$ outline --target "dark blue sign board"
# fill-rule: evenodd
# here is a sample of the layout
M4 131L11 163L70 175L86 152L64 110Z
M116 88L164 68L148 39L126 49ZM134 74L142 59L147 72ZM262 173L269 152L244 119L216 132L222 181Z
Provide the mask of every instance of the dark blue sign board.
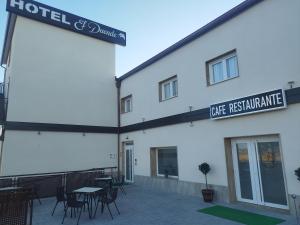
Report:
M10 12L20 16L26 17L32 19L51 25L55 26L88 36L108 42L126 46L126 33L122 31L115 29L93 21L86 19L64 11L60 10L38 2L30 0L7 0L7 5L6 9Z
M282 108L286 108L286 103L285 94L284 90L280 89L263 93L250 96L232 100L220 103L214 104L210 106L210 119L218 119L236 116L248 114L261 112L280 109Z

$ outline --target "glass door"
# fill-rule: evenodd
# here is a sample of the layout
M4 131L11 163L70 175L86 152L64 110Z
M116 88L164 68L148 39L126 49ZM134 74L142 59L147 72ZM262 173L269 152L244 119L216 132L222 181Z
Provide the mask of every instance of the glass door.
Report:
M275 139L271 139L267 140L262 139L256 141L256 146L258 158L258 164L261 182L261 192L263 201L265 205L273 207L287 208L287 199L283 172L281 156L280 152L279 141Z
M234 169L236 185L237 196L237 200L252 203L257 203L257 197L258 199L257 190L257 177L254 176L257 174L257 170L253 162L255 159L255 154L253 154L253 147L252 143L248 140L240 140L232 142Z
M132 183L133 181L133 145L131 144L125 144L125 150L124 148L125 158L125 181L128 182Z
M232 141L233 159L235 180L236 188L237 200L252 203L274 207L281 208L287 208L287 201L285 185L280 151L280 147L278 138L250 138L246 139L237 139Z

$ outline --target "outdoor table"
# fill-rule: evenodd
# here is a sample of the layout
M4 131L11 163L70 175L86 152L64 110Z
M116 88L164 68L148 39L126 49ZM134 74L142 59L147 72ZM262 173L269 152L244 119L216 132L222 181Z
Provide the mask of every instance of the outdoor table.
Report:
M84 201L87 201L88 206L89 218L92 219L93 211L93 195L98 192L102 190L103 190L103 188L95 187L84 187L77 189L72 192L74 193L83 194L84 196Z
M95 178L96 181L111 181L112 179L112 177L98 177L100 178Z

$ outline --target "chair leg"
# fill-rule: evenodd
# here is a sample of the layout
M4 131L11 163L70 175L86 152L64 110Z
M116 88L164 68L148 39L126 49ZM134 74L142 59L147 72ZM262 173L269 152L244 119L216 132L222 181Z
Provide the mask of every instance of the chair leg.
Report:
M62 225L64 222L64 220L66 216L68 208L68 205L65 209L64 218L63 216Z
M114 200L113 202L116 208L119 215L120 215L119 209L118 208Z
M96 206L95 211L93 217L94 218L95 218L97 211L99 203L99 202L98 200Z
M79 224L80 216L81 218L82 208L84 207L81 207L78 218L77 223L77 225Z
M109 204L106 204L110 214L110 215L113 220L113 217L110 209Z
M59 202L57 201L51 215L53 216L56 208Z
M38 199L40 206L42 204L39 196L37 193L35 193L36 197Z
M101 212L103 215L104 207L105 206L104 203L101 203Z
M117 210L119 215L120 215L120 212L115 201L113 201L114 204Z

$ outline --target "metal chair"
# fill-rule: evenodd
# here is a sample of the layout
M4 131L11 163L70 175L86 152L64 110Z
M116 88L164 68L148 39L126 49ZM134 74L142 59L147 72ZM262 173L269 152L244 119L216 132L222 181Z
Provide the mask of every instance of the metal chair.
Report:
M23 186L22 187L26 189L31 189L32 191L32 197L33 199L37 199L38 200L40 205L42 204L38 193L39 187L39 185L37 184L29 183L25 183L21 185Z
M120 216L120 212L117 206L115 201L117 198L118 188L112 188L109 194L106 192L107 193L102 193L99 197L98 203L95 210L94 217L95 217L98 207L100 201L101 203L101 213L103 213L105 206L107 207L111 217L113 220L113 218L109 205L113 203L114 204L117 211Z
M120 188L121 192L126 195L125 189L124 188L125 180L125 176L123 175L119 176L118 176L113 179L112 185L113 187L117 187Z
M67 193L67 201L65 209L64 217L63 218L62 223L63 225L68 209L71 208L71 219L74 211L74 215L76 218L76 210L80 209L80 210L77 221L77 225L79 224L79 221L81 216L82 210L85 204L86 203L82 201L78 201L76 197L76 193Z
M66 200L67 200L65 196L65 187L63 186L61 187L57 187L56 194L56 203L54 208L52 212L52 216L53 216L56 208L58 204L58 203L63 202L64 206L64 210L66 206Z

